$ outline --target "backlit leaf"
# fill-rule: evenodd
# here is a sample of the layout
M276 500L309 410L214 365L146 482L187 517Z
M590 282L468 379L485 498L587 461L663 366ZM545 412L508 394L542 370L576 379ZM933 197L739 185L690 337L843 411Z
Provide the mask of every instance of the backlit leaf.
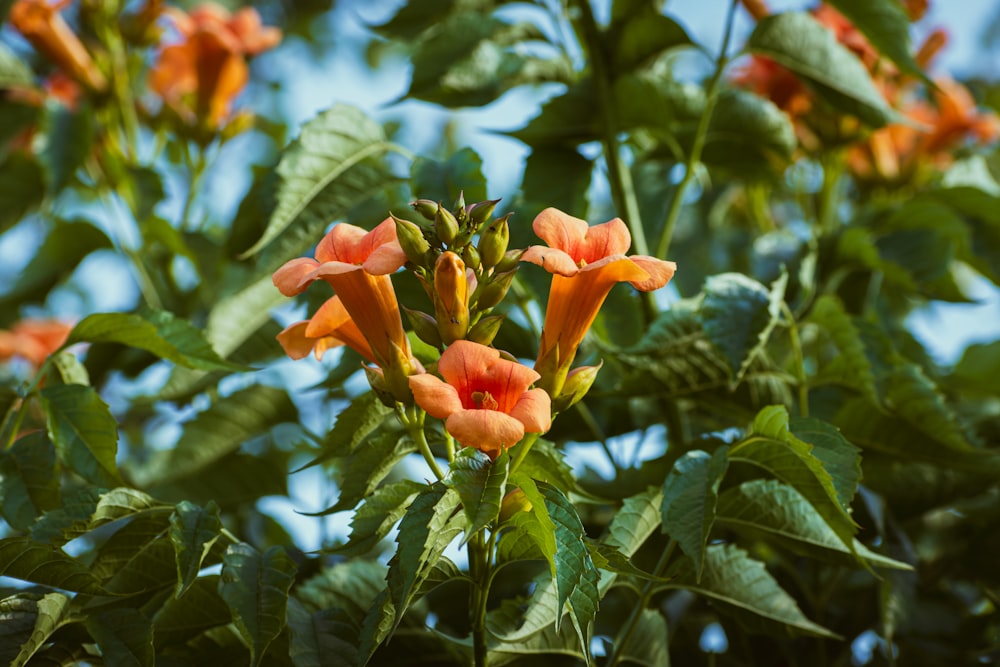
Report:
M118 440L117 423L107 406L92 387L70 384L47 387L41 390L41 402L46 414L48 433L65 465L90 482L99 486L117 486L121 484L115 460Z
M467 542L480 530L495 521L500 511L500 505L505 493L510 457L505 448L495 460L473 448L469 447L462 450L451 464L450 474L446 483L457 491L469 523L466 529L466 536L463 543Z
M59 499L59 488L58 479L55 475L55 450L52 443L43 432L34 432L21 437L5 452L0 452L0 511L8 523L17 530L26 530L41 513L57 506Z
M33 541L26 537L12 537L0 540L0 575L7 576L24 581L50 587L81 593L98 595L104 592L100 583L91 571L78 560L67 555L62 549Z
M13 619L18 627L28 631L27 639L8 645L14 653L8 667L20 667L27 664L38 651L49 641L51 636L66 620L70 613L69 607L71 599L60 593L49 593L37 600L22 598L7 598L0 603L0 626L5 628Z
M830 5L835 8L851 21L879 51L893 61L902 70L918 76L923 76L923 72L911 53L910 36L910 21L901 4L893 0L830 0Z
M209 551L221 535L222 526L217 505L213 502L202 508L183 500L177 506L170 518L170 527L169 536L174 548L177 564L177 581L175 597L180 598L195 581Z
M710 455L702 451L692 451L679 458L664 483L662 490L662 502L661 511L663 531L670 535L695 564L696 578L700 580L708 541L715 519L719 488L728 467L727 448L722 447Z

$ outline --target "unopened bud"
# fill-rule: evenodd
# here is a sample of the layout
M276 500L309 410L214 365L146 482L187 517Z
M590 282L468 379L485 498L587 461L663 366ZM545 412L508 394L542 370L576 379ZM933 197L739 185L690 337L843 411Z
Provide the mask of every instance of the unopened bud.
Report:
M434 280L435 302L435 309L438 331L443 342L449 344L466 336L469 324L469 288L465 265L458 255L450 251L446 251L439 256L435 266Z
M399 218L390 214L396 225L397 239L408 260L418 266L422 266L426 259L426 254L430 249L430 245L424 237L421 228L409 220Z
M411 207L429 222L434 222L438 208L438 203L425 199L419 199L410 203Z
M365 365L363 367L367 378L373 392L382 404L393 409L396 405L396 400L389 390L382 372L379 368Z
M221 129L220 136L223 143L247 131L253 129L255 122L255 116L252 112L244 110L236 113L228 123Z
M554 412L561 412L566 410L584 397L588 392L597 378L598 373L603 365L603 360L597 366L584 366L574 369L567 375L559 395L552 400L552 408Z
M466 211L471 222L475 225L480 225L486 221L492 214L500 200L488 200L472 204L467 207Z
M513 249L505 252L503 257L495 266L495 270L498 272L504 272L509 271L517 267L524 252L524 249Z
M498 332L501 325L505 318L500 315L482 317L476 324L471 327L466 337L470 341L478 343L482 345L490 345Z
M486 310L500 303L506 295L518 270L515 269L504 273L494 274L489 282L482 283L477 291L476 307L481 310Z
M401 306L411 327L418 338L429 345L440 348L442 343L435 318L421 311Z
M492 222L481 231L478 248L482 263L487 268L491 268L497 265L505 256L509 242L509 214Z
M530 511L533 505L521 488L516 488L504 495L498 517L499 523L503 523L519 512Z
M479 251L473 245L466 245L462 251L462 258L467 267L477 270L481 265L481 259Z
M465 212L466 206L464 195L464 191L460 191L458 199L456 200L454 208L459 211L462 218L466 218Z
M459 234L459 223L454 214L439 204L434 219L436 234L441 241L446 244L451 244Z

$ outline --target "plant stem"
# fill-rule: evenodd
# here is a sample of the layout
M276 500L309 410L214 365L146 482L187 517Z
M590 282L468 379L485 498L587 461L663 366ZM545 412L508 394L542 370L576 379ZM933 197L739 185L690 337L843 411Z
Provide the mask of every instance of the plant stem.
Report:
M510 470L509 474L513 474L526 457L530 450L530 449L540 436L540 434L534 433L527 433L523 441L518 446L518 451L510 466Z
M787 304L782 302L782 311L787 322L792 350L795 358L798 392L799 411L801 416L807 417L809 413L808 389L803 352L799 335L797 323L793 314Z
M416 406L408 408L397 407L397 414L410 435L414 440L428 465L438 480L443 480L445 476L430 450L424 429L425 412Z
M477 532L469 544L470 573L473 580L470 607L474 654L474 663L476 667L488 667L488 651L486 629L486 618L488 595L493 576L492 557L497 533L491 533L488 539L484 537L486 532L485 528Z
M694 177L696 167L700 162L712 114L717 101L719 84L724 70L729 61L727 53L732 34L736 8L738 0L731 0L726 20L726 25L723 41L714 72L707 86L705 106L700 117L691 149L684 164L684 174L681 182L678 186L670 205L662 233L656 248L656 257L665 258L669 250L670 245L687 189Z
M615 667L622 658L624 650L636 628L643 612L649 604L658 582L651 579L645 584L638 600L629 617L623 625L615 642L611 653L606 662L604 667ZM665 572L676 546L676 542L671 540L662 553L652 573L656 577L660 577Z
M24 391L16 410L12 407L6 412L0 425L0 432L3 438L3 449L8 449L13 445L26 413L31 397L48 371L51 365L50 361L52 357L49 355L36 372L30 383ZM13 421L9 420L13 413Z

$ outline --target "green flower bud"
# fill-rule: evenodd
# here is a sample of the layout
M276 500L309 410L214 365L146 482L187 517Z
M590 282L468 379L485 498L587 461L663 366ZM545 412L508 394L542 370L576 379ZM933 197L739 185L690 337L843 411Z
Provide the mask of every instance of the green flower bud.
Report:
M487 269L495 266L504 258L509 242L509 214L492 222L481 231L478 248L482 263Z
M400 218L390 214L396 225L397 239L409 261L416 265L421 266L425 263L430 247L419 226L408 220Z
M440 348L442 343L435 318L421 311L401 306L411 327L418 338L429 345Z
M471 222L477 226L482 224L491 216L497 205L501 200L488 200L472 204L467 207L466 211Z
M481 265L481 259L479 251L474 246L466 245L462 251L462 258L467 267L477 270Z
M530 511L533 505L521 488L515 488L504 496L498 518L499 523L502 524L518 513L524 511Z
M566 410L584 397L590 389L595 381L600 370L603 365L603 360L597 366L582 366L571 371L567 376L558 396L553 398L552 407L554 412L561 412Z
M506 317L499 315L482 317L476 324L471 327L466 337L469 340L484 345L490 345L498 332L499 328Z
M494 267L497 272L504 272L509 271L517 267L524 252L524 249L515 249L506 251L502 259Z
M459 223L452 212L439 204L434 219L435 230L439 239L446 244L451 244L459 234Z
M490 281L486 282L480 284L476 291L478 297L476 300L476 307L481 310L485 310L494 306L500 303L506 295L518 270L515 269L504 273L494 274Z
M410 203L411 207L429 222L434 222L438 207L438 203L425 199L419 199Z
M379 401L388 407L395 408L397 404L395 398L389 389L381 370L376 367L371 367L364 365L363 367L367 378L372 389Z

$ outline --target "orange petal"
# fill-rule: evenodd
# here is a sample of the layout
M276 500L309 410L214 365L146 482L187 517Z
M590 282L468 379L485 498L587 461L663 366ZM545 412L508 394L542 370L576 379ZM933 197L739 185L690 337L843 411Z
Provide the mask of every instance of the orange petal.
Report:
M605 257L626 254L631 244L631 238L626 224L618 217L610 221L589 227L586 233L584 244L581 250L582 257L576 257L575 259L582 259L589 264Z
M549 207L537 215L532 226L536 235L543 240L552 248L556 248L565 252L576 260L578 251L584 243L589 227L586 221L567 214L555 208Z
M403 266L407 260L405 253L397 242L383 245L372 252L362 264L365 271L374 275L384 275L393 273Z
M447 383L455 387L465 407L469 408L473 407L470 396L475 389L474 384L488 373L488 369L500 359L499 352L493 348L465 340L457 340L445 350L438 363L438 371L444 378Z
M641 291L652 291L661 288L667 284L676 272L676 263L647 256L632 256L628 259L641 268L650 276L646 280L629 281L633 287Z
M354 264L361 264L365 258L356 259L358 253L357 248L367 233L363 228L345 223L338 223L331 230L319 243L316 250L316 259L321 262L339 261Z
M531 246L524 251L521 257L521 261L526 261L540 266L548 272L564 276L573 276L579 271L578 266L572 257L560 249L543 246Z
M306 357L312 351L316 341L306 335L306 331L309 321L301 321L293 324L287 327L281 332L276 337L287 355L294 360L298 360Z
M476 448L493 457L497 456L503 447L509 447L519 442L524 435L524 425L516 419L502 412L481 409L459 410L447 418L445 426L449 433L462 445Z
M351 321L351 317L339 298L335 296L327 300L313 316L309 322L305 334L311 338L317 338L328 335L336 331L347 322Z
M308 276L318 267L316 260L308 258L297 258L286 263L275 272L272 277L273 283L284 296L292 297L300 293L315 279Z
M551 400L549 396L544 390L536 388L526 392L519 398L510 415L522 423L526 432L543 433L551 427Z
M432 416L441 419L447 419L454 413L463 409L462 403L455 388L430 374L411 375L408 379L409 385L417 404Z

